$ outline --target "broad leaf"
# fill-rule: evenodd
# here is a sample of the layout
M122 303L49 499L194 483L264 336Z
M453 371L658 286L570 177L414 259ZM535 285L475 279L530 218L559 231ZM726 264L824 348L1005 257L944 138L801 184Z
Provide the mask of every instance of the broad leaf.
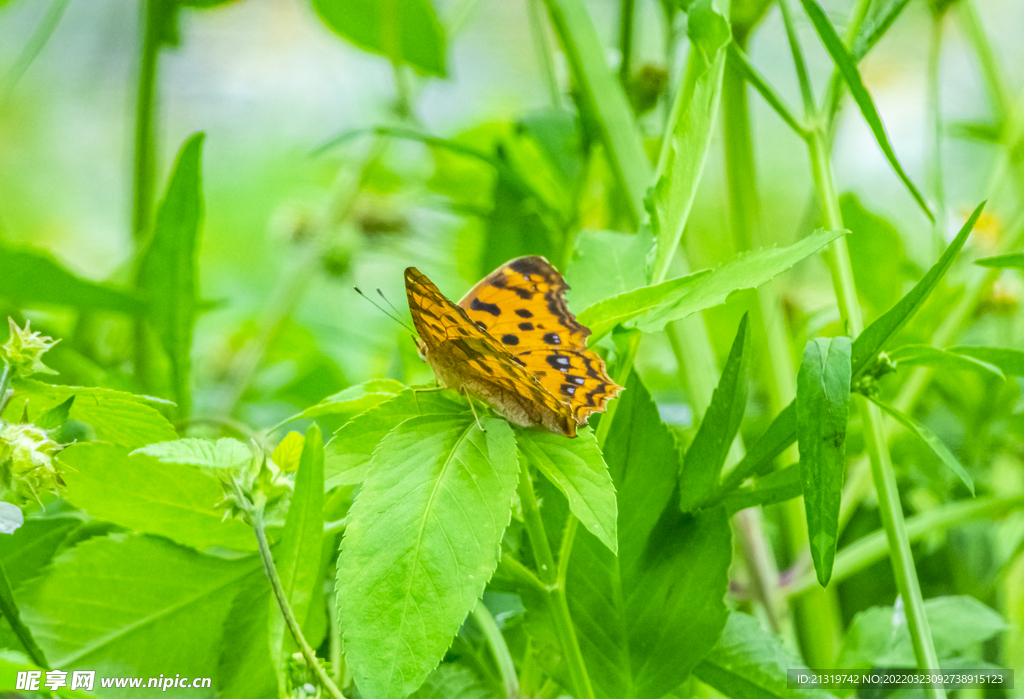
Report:
M738 431L746 408L747 398L747 367L749 363L747 348L749 333L746 314L744 314L720 380L712 396L711 402L681 465L679 485L681 510L685 512L699 508L714 492L731 445Z
M481 594L496 565L501 537L509 521L518 474L515 441L511 428L502 420L482 418L483 433L469 414L415 416L394 429L376 449L367 476L348 516L345 536L337 565L338 610L348 664L362 696L372 699L406 695L418 688L441 659L463 621Z
M452 391L418 391L407 389L398 395L357 416L339 429L325 447L326 469L326 489L341 485L352 485L361 482L365 475L374 451L384 437L395 427L406 420L416 416L436 414L450 414L461 410L469 413L469 405Z
M226 470L253 460L253 454L250 448L241 442L231 438L212 440L193 438L185 438L176 440L157 443L136 450L132 453L149 456L164 464L188 465L211 470Z
M215 477L197 469L169 467L146 455L130 456L126 448L104 443L72 444L59 456L67 489L64 497L97 518L117 524L131 530L160 535L200 550L213 546L221 546L238 550L253 551L256 544L252 531L238 519L223 520L224 511L214 506L224 497L222 487Z
M1010 253L976 260L975 264L986 267L1007 269L1008 268L1024 270L1024 253Z
M42 578L26 589L21 601L24 619L31 628L52 666L66 670L95 670L98 676L122 676L128 667L135 676L155 677L173 667L175 672L194 677L215 677L218 646L222 636L222 625L238 583L258 569L259 561L253 558L231 560L206 556L158 538L139 535L115 535L86 541L60 555ZM212 692L170 689L164 696L213 696ZM108 690L104 697L137 697L138 690Z
M36 419L35 424L42 429L47 430L53 430L65 424L69 417L71 407L74 401L74 395L65 401L45 411Z
M166 418L150 404L154 400L144 397L107 389L51 385L29 380L23 380L15 383L15 394L8 407L6 415L9 419L18 419L27 399L30 422L50 409L74 397L74 402L69 409L69 417L88 424L94 429L96 439L131 448L137 448L151 443L177 439L178 435Z
M973 496L975 493L974 480L959 461L937 435L924 425L893 407L872 397L872 401L907 429L928 445L944 465L952 471L964 484Z
M305 439L301 433L293 431L286 434L278 444L273 453L271 459L283 472L293 472L297 470L299 466L302 452L303 452Z
M830 579L837 545L840 499L845 473L845 445L851 382L850 339L845 337L812 339L806 346L797 381L796 414L801 477L811 552L819 583L824 587Z
M13 696L24 696L18 688L18 678L20 673L37 672L38 683L40 688L45 686L47 668L43 665L33 664L24 654L10 650L0 650L0 692L4 693L11 692ZM71 691L66 686L54 692L54 695L65 699L94 699L95 695L90 692L80 691ZM4 2L0 2L1 7Z
M182 146L164 198L157 211L152 237L140 264L139 285L147 296L148 310L147 316L170 361L174 394L180 415L188 415L190 407L190 383L192 334L199 302L197 269L200 230L203 207L200 168L201 151L204 135L200 133L190 137Z
M561 435L534 429L519 429L517 433L517 444L520 450L567 498L571 512L591 532L614 553L617 549L615 490L595 438L593 431L588 429L581 431L576 439L567 439Z
M16 590L26 581L36 576L43 567L48 564L55 554L65 543L71 534L82 526L83 522L81 516L62 516L46 518L30 518L11 536L0 536L0 565L7 571L12 589Z
M3 242L0 246L0 297L6 297L21 306L33 307L39 304L61 305L86 310L105 310L136 314L143 310L143 305L138 297L131 291L83 280L63 267L50 255L40 249Z
M935 221L934 216L924 198L903 169L891 145L871 96L862 82L856 61L816 0L800 0L824 45L850 90L851 95L857 104L883 153L896 173L903 182L930 221Z
M428 0L313 0L313 6L325 24L338 34L364 50L387 57L396 63L409 65L421 73L442 77L446 76L444 30Z
M927 366L938 369L949 370L974 371L1005 380L1005 376L998 366L972 357L968 354L962 354L954 351L938 349L927 345L905 345L887 353L890 360L894 362L898 369L903 366Z
M591 329L593 334L591 342L609 332L617 324L633 320L633 325L647 332L659 331L669 322L679 320L704 309L724 303L734 291L758 287L817 251L846 232L820 230L789 247L764 249L742 254L715 270L706 270L651 286L647 286L606 299L589 307L579 314L579 321Z
M833 695L822 690L814 689L792 689L787 687L787 669L806 669L797 657L788 651L777 637L762 628L752 616L734 611L729 617L721 637L709 655L694 670L694 675L726 697L743 697L747 699L827 699Z

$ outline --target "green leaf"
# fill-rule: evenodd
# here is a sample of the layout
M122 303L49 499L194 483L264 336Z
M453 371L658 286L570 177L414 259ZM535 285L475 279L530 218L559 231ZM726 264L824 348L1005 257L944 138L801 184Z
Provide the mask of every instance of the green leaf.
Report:
M45 430L53 430L63 425L67 422L75 397L73 395L65 401L43 412L37 419L35 423L37 426Z
M386 379L374 379L364 383L350 387L291 417L279 424L278 427L296 420L331 415L347 421L399 393L407 387L397 381Z
M958 346L950 348L946 351L971 358L992 366L997 367L1005 376L1024 376L1024 351L1013 349L978 346Z
M139 286L147 296L148 317L170 361L174 394L180 415L188 416L190 407L190 381L192 336L199 303L197 268L200 230L203 206L200 168L203 133L198 133L190 137L182 146L164 198L157 212L152 237L140 263Z
M498 699L495 694L484 687L476 676L469 668L453 664L442 664L429 676L423 686L411 695L409 699Z
M646 261L653 244L649 228L644 226L638 234L626 234L610 231L580 231L576 239L574 252L564 277L571 286L567 296L570 307L584 308L606 298L633 290L646 285Z
M18 305L31 307L37 304L52 304L87 310L105 310L131 314L140 313L144 306L132 291L84 280L62 267L49 253L33 247L0 242L0 297L6 297Z
M824 11L815 0L800 0L824 45L847 84L853 97L873 134L876 141L895 172L903 182L927 217L934 223L934 216L921 194L903 169L891 145L871 96L864 85L857 67L857 61L851 54L828 19Z
M214 506L224 497L222 487L216 478L197 469L187 468L171 468L146 455L130 456L126 448L104 443L93 442L73 445L61 452L59 459L64 468L62 476L67 486L65 497L95 517L136 531L160 535L200 550L213 546L220 546L245 551L255 550L255 539L251 530L238 519L223 520L223 511Z
M571 511L581 523L615 554L617 550L615 490L606 465L592 430L587 429L580 432L577 439L567 439L563 436L533 429L520 429L515 432L520 452L541 470L548 479L557 486L567 498Z
M347 660L361 695L370 699L406 695L418 688L441 659L495 569L501 537L510 519L512 498L519 474L513 430L503 420L482 417L483 433L469 414L413 417L395 428L376 448L367 476L351 510L337 566L338 609Z
M183 465L193 466L214 471L221 470L229 470L233 467L252 461L253 457L252 450L246 445L232 438L223 438L216 440L192 438L184 438L149 445L138 449L131 453L149 456L164 464Z
M801 476L811 553L819 582L824 588L830 579L836 551L841 493L845 474L845 447L851 380L851 341L845 337L813 339L806 345L797 380L796 414Z
M882 37L888 30L911 0L885 0L881 9L876 10L872 17L866 19L862 24L855 38L851 49L851 53L859 63Z
M154 399L107 389L51 385L29 380L20 380L15 385L15 393L8 407L6 418L18 420L27 399L29 419L32 423L48 410L74 397L69 413L70 418L89 424L94 430L96 439L131 448L137 448L151 443L177 439L177 434L173 427L161 413L147 403Z
M724 303L729 296L737 290L755 288L765 283L842 235L846 232L820 230L788 247L764 249L741 254L715 270L704 270L693 274L617 295L592 305L579 314L578 320L592 330L591 344L610 331L615 325L632 320L634 325L644 331L653 332L663 329L666 324L710 307Z
M361 482L365 476L374 450L392 429L409 418L422 415L449 414L459 411L469 412L468 405L452 391L418 391L407 389L400 394L357 416L339 429L325 447L326 469L326 489L341 485L352 485Z
M24 672L39 672L39 687L45 686L46 673L47 667L30 662L27 657L15 651L0 649L0 692L6 693L11 692L13 696L26 696L16 689L18 674ZM72 691L65 687L55 692L56 696L69 699L89 699L95 696L91 693L79 691ZM0 7L4 3L0 1Z
M975 371L1005 379L1005 376L998 366L980 360L967 355L948 350L944 350L925 345L905 345L888 352L889 359L897 364L897 369L902 366L927 366L948 370Z
M218 689L222 699L250 699L254 697L282 697L282 678L278 671L281 652L281 636L272 636L273 619L281 614L266 574L261 570L238 583L239 589L233 600L225 625L224 634L225 639L245 639L245 643L226 643L221 646Z
M3 566L0 566L0 615L7 620L20 643L34 663L43 667L47 666L46 658L33 636L32 632L22 620L18 605L13 594L13 589Z
M61 516L40 519L31 517L11 536L0 536L0 564L7 572L12 589L17 590L26 581L36 576L43 567L48 564L57 551L66 541L71 533L83 525L81 516Z
M652 270L652 280L663 281L688 219L702 176L715 127L728 44L731 36L728 20L716 11L711 0L697 0L689 6L687 18L687 33L695 50L690 52L684 80L673 106L659 167L661 174L646 205L651 217L651 227L657 240Z
M799 462L775 471L755 480L750 487L739 488L726 495L721 502L726 511L731 514L746 508L779 503L803 495L802 482Z
M29 624L53 668L95 670L98 677L131 675L153 678L173 667L174 672L195 677L214 677L223 623L237 585L261 565L254 557L232 560L206 556L157 538L140 535L114 535L91 539L59 555L45 575L26 589L22 600L23 618ZM103 696L116 697L138 696L138 690L110 691ZM167 691L166 696L200 696L191 690Z
M687 513L702 506L715 490L731 445L737 433L746 409L749 354L745 349L749 340L748 316L744 314L720 380L694 439L688 449L681 465L679 485L681 510Z
M902 238L898 232L889 222L865 209L855 195L847 194L840 198L841 213L844 224L851 232L847 240L858 296L866 302L878 313L885 311L900 299L909 264L906 259Z
M959 461L937 435L928 428L907 415L873 397L869 396L871 400L903 426L920 439L939 457L940 461L956 475L974 496L975 492L974 480Z
M389 58L394 62L409 65L422 74L442 77L446 76L444 31L429 0L313 0L313 6L320 17L329 28L362 49Z
M711 652L693 671L697 677L726 697L742 697L746 699L827 699L833 695L818 689L792 689L787 687L787 669L806 669L799 659L789 652L778 638L762 628L752 616L734 611L729 617L721 637Z
M730 530L723 509L708 509L695 516L679 513L674 492L678 452L671 433L661 421L656 407L634 372L628 381L606 442L605 455L616 489L619 509L618 558L591 533L579 531L568 568L567 595L579 642L598 699L658 699L680 684L716 642L728 614L724 602L731 556ZM525 598L529 614L545 614L533 599Z
M1024 270L1024 253L1010 253L976 260L975 264L986 267L997 268L1010 268Z
M916 663L904 614L891 607L873 607L855 615L847 632L842 649L837 660L837 668L856 669L871 667L915 667ZM946 596L925 600L924 605L938 658L944 660L985 641L1009 627L995 611L970 596Z

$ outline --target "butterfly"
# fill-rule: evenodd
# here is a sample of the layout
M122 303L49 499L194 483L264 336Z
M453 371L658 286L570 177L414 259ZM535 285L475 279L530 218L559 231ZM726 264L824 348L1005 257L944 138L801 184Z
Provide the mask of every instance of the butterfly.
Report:
M608 401L624 389L607 376L603 359L585 347L590 330L578 322L565 304L564 293L569 287L554 267L541 256L527 256L508 261L474 286L457 305L444 296L426 276L411 266L404 271L409 307L419 337L416 342L421 357L430 364L440 385L479 399L510 422L522 426L540 426L554 433L575 438L578 426L585 425L590 414L604 411Z

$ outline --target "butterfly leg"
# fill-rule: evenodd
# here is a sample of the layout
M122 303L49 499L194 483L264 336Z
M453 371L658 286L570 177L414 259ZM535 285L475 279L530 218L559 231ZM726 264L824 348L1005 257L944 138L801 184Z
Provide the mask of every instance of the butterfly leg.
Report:
M468 401L475 420L478 427L482 432L486 432L485 428L481 424L474 405L472 398L468 392L464 394Z

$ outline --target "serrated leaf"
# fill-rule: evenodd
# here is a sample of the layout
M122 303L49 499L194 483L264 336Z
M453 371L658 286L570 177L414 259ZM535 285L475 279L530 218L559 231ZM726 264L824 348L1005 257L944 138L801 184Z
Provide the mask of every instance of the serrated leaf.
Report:
M107 389L51 385L29 380L20 380L15 386L15 394L8 407L6 417L18 420L27 399L30 422L47 410L75 396L75 400L69 411L69 418L89 424L94 430L97 440L105 441L129 448L136 448L155 442L174 440L178 436L173 427L162 414L150 405L150 398Z
M251 530L238 519L223 520L223 511L215 506L223 497L223 490L217 478L198 469L169 467L146 455L130 455L126 448L104 443L91 442L72 445L59 455L67 488L64 497L97 518L117 524L130 530L160 535L200 550L214 545L250 552L257 546Z
M496 565L501 537L511 517L512 496L519 476L514 436L506 421L483 417L483 433L469 414L417 416L400 424L380 443L349 516L337 567L338 612L345 643L346 657L361 695L369 699L407 695L419 687L443 656L457 630L481 594Z
M567 498L571 512L590 531L615 554L618 547L616 524L617 514L614 487L592 429L581 430L577 439L568 440L563 436L544 431L529 429L520 429L515 433L519 449Z
M468 405L452 391L422 391L418 393L413 389L407 389L398 395L359 415L335 432L334 437L325 445L326 473L325 488L330 489L339 485L353 485L362 481L369 466L372 454L383 438L395 427L406 420L416 416L435 414L449 414L460 411L469 412Z
M902 366L926 366L948 370L975 371L1005 380L1005 375L996 365L988 363L970 356L952 351L939 349L926 345L905 345L887 353L890 360L894 362L898 369Z
M420 73L442 77L446 76L444 31L429 0L391 0L384 2L377 0L313 0L313 5L318 15L330 29L364 50L387 57L396 62L408 64Z
M825 47L843 78L883 153L895 172L907 188L930 221L934 222L934 216L924 198L903 169L891 145L871 96L864 85L854 58L818 3L814 0L800 0Z
M217 648L221 640L223 623L237 585L261 566L256 558L230 560L206 556L158 538L141 535L114 535L89 540L59 555L43 577L27 588L21 598L24 619L33 631L52 666L66 670L94 670L98 676L130 675L156 677L171 667L178 673L195 677L215 677ZM104 697L137 697L138 690L108 690ZM192 689L171 690L165 696L204 696Z
M135 450L132 454L136 454L149 456L164 464L185 465L214 470L226 470L253 460L253 453L249 447L235 439L227 438L212 440L193 438L184 438L152 444Z
M738 431L746 408L747 398L747 378L748 354L745 349L749 338L747 314L744 314L720 380L713 394L708 408L681 465L679 486L681 510L685 512L691 511L702 505L714 492L731 445Z
M845 475L845 448L851 380L851 341L845 337L815 339L807 343L797 378L796 414L801 477L811 552L819 583L824 587L830 579L838 540L838 527L841 493Z
M64 268L47 252L33 247L0 242L0 297L5 297L22 306L46 305L53 304L88 310L105 310L131 314L141 313L144 306L140 299L130 290L84 280Z
M164 198L157 211L151 240L141 260L138 277L139 287L147 296L148 311L147 316L170 361L174 395L180 415L187 416L190 409L190 395L191 349L194 324L199 305L197 268L200 230L203 206L200 169L201 153L204 134L196 133L182 145Z
M362 384L351 386L311 407L285 420L282 425L296 420L331 415L346 421L354 417L400 393L406 386L397 381L386 379L374 379Z
M800 660L787 650L779 639L761 627L752 616L734 611L729 617L721 637L711 652L693 671L697 677L726 697L742 697L746 699L827 699L833 696L819 688L793 689L787 687L787 669L805 669Z
M587 308L578 317L579 321L592 330L591 344L618 324L632 321L631 325L648 332L660 331L668 323L725 302L730 294L738 290L758 287L817 251L846 232L819 230L789 247L764 249L742 254L714 270L706 270L651 286L647 286L606 299Z
M282 472L292 472L297 470L299 465L300 459L304 446L304 437L301 433L293 431L288 433L279 443L272 454L272 461L279 467Z
M976 492L973 479L960 462L939 437L927 427L889 405L871 396L871 400L908 430L924 442L938 457L942 463L954 473L964 484L973 496Z
M68 419L75 396L72 396L62 403L45 411L36 419L35 424L42 429L47 430L53 430L64 424Z

